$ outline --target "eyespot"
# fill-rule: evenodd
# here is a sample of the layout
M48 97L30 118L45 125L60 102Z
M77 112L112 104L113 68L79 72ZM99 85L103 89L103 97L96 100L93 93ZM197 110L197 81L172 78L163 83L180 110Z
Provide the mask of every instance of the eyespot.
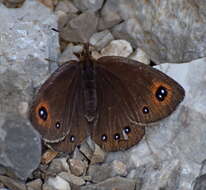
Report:
M161 86L157 89L157 90L155 94L156 98L160 101L164 101L165 98L168 94L167 89L165 87Z
M70 142L72 142L72 144L75 140L75 136L71 135L69 138Z
M145 106L142 108L142 112L145 114L149 113L149 110L147 106Z
M61 125L60 126L60 122L56 122L55 126L58 130L59 129Z
M104 133L101 137L102 142L103 141L106 141L107 139L107 137Z
M127 134L129 134L131 132L131 128L128 126L124 128L124 132Z
M42 106L42 107L39 108L38 112L39 116L42 120L46 121L48 117L48 113L46 108Z
M119 140L120 139L120 135L121 134L118 133L114 134L114 138L113 136L114 140Z

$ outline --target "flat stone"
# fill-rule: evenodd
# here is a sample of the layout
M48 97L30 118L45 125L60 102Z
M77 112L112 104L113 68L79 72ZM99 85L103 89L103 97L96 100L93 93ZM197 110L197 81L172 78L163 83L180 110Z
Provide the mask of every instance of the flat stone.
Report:
M90 10L91 11L96 11L100 9L101 8L104 1L102 0L74 0L74 3L77 8L83 12Z
M89 42L89 40L93 33L97 32L96 31L98 19L95 13L93 12L85 12L77 16L69 21L65 27L60 31L60 37L66 41L73 42L80 42L84 43Z
M72 159L70 159L69 162L69 166L72 174L76 175L74 176L79 176L83 175L86 171L87 167L87 164L84 162L80 160Z
M114 40L110 42L106 47L101 50L101 55L104 56L117 56L128 57L133 51L131 44L128 41L124 40Z
M42 180L40 179L36 179L32 181L27 183L26 185L27 187L32 189L33 190L40 190L42 185Z
M37 168L40 162L41 152L41 140L39 135L30 124L29 120L24 119L19 116L11 114L7 114L6 116L0 116L1 120L0 127L1 134L0 132L0 164L6 168L10 172L6 175L14 175L23 180L27 179L29 177L33 170Z
M109 179L108 179L100 183L94 185L90 185L82 187L81 186L81 190L112 190L116 189L121 190L135 190L135 181L133 180L120 177L114 177Z
M49 177L46 183L52 187L53 187L58 190L71 190L70 184L65 180L59 176L55 176L57 177Z
M0 176L0 182L1 182L7 187L12 190L27 190L26 187L27 186L23 183L19 181L18 181L6 176Z
M170 0L151 2L140 1L142 2L122 0L120 1L110 0L105 3L104 7L109 7L109 8L113 14L118 14L123 20L119 26L114 26L113 34L115 38L122 38L130 41L134 47L139 47L145 51L154 61L159 63L170 62L177 63L182 62L186 62L206 56L205 50L206 46L205 42L206 36L206 21L206 2L199 1L197 2L184 0L180 2L178 0L168 1Z
M139 48L135 50L129 57L131 59L138 61L147 65L151 64L150 63L150 61L149 56L141 49Z
M47 170L47 172L54 175L55 174L57 174L63 171L71 172L70 171L69 166L67 162L67 159L65 158L57 158L53 160L50 164Z
M71 1L66 0L62 0L60 1L59 1L55 9L55 12L60 11L62 11L67 14L68 13L77 13L78 11L78 10Z
M100 50L105 47L105 46L109 44L110 41L114 40L112 33L108 30L106 30L99 32L95 33L91 36L90 41L89 41L91 45L92 45L96 48L94 49L98 51Z
M80 186L85 184L85 180L80 177L78 177L70 173L66 172L62 172L57 176L59 176L67 181L76 185Z
M90 164L95 164L104 162L106 155L106 154L96 143L95 145L95 149L92 156Z
M116 175L125 176L127 175L127 168L126 164L125 164L122 162L118 160L114 160L112 163L112 165L113 169L116 174Z
M91 179L94 183L98 183L105 180L106 179L110 178L113 173L113 167L112 169L111 165L107 164L103 164L101 165L91 165L88 170L88 175L91 176L92 179Z

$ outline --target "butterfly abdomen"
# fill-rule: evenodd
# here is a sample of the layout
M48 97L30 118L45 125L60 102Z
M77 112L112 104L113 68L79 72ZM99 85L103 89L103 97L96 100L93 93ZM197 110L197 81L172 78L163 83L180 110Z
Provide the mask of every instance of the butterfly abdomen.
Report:
M81 74L82 72L82 81L84 101L85 118L86 118L88 122L93 122L96 117L97 105L97 101L96 82L96 75L95 68L92 62L92 60L87 60L87 62L83 64Z

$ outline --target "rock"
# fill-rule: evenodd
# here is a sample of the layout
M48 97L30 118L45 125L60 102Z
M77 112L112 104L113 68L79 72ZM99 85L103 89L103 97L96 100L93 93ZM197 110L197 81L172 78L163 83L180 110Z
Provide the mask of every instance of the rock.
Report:
M66 0L63 0L59 1L55 9L55 12L62 11L67 14L70 13L77 13L78 11L78 10L71 1Z
M0 182L1 182L7 187L12 190L27 190L25 184L19 181L13 179L6 176L0 176Z
M27 185L26 183L27 187L32 189L33 190L40 190L42 186L42 180L40 179L36 179L32 181L27 183Z
M52 0L37 0L40 2L44 5L52 10L54 9L54 1Z
M90 39L89 43L95 47L95 50L99 51L100 50L106 46L110 41L114 40L114 39L110 31L108 30L103 30L105 31L98 32L93 34Z
M136 51L132 53L129 57L131 59L144 63L144 64L149 65L150 64L150 60L148 56L142 49L138 48L139 49L135 50Z
M9 8L14 8L21 7L23 4L25 0L4 0L2 1L5 6Z
M91 176L92 180L91 178L92 182L97 183L98 183L107 179L110 178L113 173L113 168L110 166L112 165L110 165L106 163L107 164L97 165L91 165L88 170L88 175Z
M59 175L60 177L73 184L80 186L80 185L84 185L85 183L84 179L83 179L80 177L78 177L70 173L66 172L61 172Z
M51 186L46 183L44 183L42 187L42 190L57 190L57 189Z
M58 154L58 152L48 149L47 151L43 153L41 160L41 163L44 164L49 164Z
M84 162L80 160L72 159L70 159L69 162L69 166L72 174L76 175L74 176L79 176L83 175L86 171L87 167L87 164Z
M60 37L66 41L73 42L80 42L84 43L89 42L89 38L93 35L92 34L96 32L97 25L98 19L95 13L93 12L85 12L74 18L70 20L67 24L60 32Z
M131 46L130 43L125 40L114 40L110 42L108 46L107 46L101 50L101 55L104 56L117 56L128 57L132 52L133 51Z
M114 160L112 163L112 165L114 172L118 175L122 176L126 176L127 174L127 170L126 165L122 162L118 160Z
M206 174L199 176L195 179L195 180L193 188L193 190L205 190L206 188Z
M202 57L206 55L205 51L206 45L204 42L206 38L206 21L205 23L206 2L189 2L185 0L180 2L176 0L170 1L144 2L128 1L124 0L118 1L112 0L105 3L104 7L108 7L113 14L116 14L125 21L118 26L114 26L113 34L115 38L120 38L120 36L132 43L133 47L139 47L145 51L155 62L177 62L175 63L183 62L187 62Z
M94 150L92 146L90 146L90 144L86 141L82 143L79 149L80 152L89 160L91 160L94 152Z
M96 144L95 145L95 149L92 156L90 164L94 164L101 163L105 160L106 153Z
M65 63L72 60L77 60L78 62L79 58L74 54L77 53L81 53L83 48L83 46L82 45L78 45L68 44L64 51L63 52L60 56L58 60L59 63Z
M108 179L100 183L94 185L90 185L82 187L81 186L81 190L112 190L116 189L121 190L135 190L135 181L133 180L120 177L114 177L109 179Z
M70 184L65 180L59 176L55 176L57 177L49 177L46 183L52 187L53 187L57 190L71 190Z
M34 169L36 169L40 162L41 152L41 140L39 135L33 128L28 121L29 120L24 119L19 116L11 114L7 114L6 116L1 115L0 132L1 130L0 137L0 164L6 168L10 172L6 175L15 175L20 179L24 180L31 174Z
M67 162L67 159L65 158L57 158L53 160L49 166L47 170L48 173L54 175L59 173L63 171L71 172L70 171L69 166Z
M83 12L90 10L91 11L96 11L100 9L101 8L104 1L102 0L74 0L74 3L77 8Z
M113 3L112 1L107 1L104 5L100 13L100 17L98 25L98 30L103 30L108 29L117 24L121 22L122 20L122 19L119 13L116 9L116 2Z

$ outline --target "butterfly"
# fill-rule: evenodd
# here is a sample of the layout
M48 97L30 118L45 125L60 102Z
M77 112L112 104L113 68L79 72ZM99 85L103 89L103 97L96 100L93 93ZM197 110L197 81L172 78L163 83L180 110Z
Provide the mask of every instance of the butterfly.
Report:
M76 146L82 143L88 136L102 148L106 151L113 151L126 150L139 142L145 134L145 127L150 123L163 119L172 113L183 99L185 95L185 91L178 83L168 76L156 69L142 63L127 58L116 56L105 56L96 60L90 55L88 44L85 46L79 61L70 61L60 66L46 81L41 87L34 99L31 107L30 118L33 125L42 136L43 140L56 151L65 152L72 152Z

